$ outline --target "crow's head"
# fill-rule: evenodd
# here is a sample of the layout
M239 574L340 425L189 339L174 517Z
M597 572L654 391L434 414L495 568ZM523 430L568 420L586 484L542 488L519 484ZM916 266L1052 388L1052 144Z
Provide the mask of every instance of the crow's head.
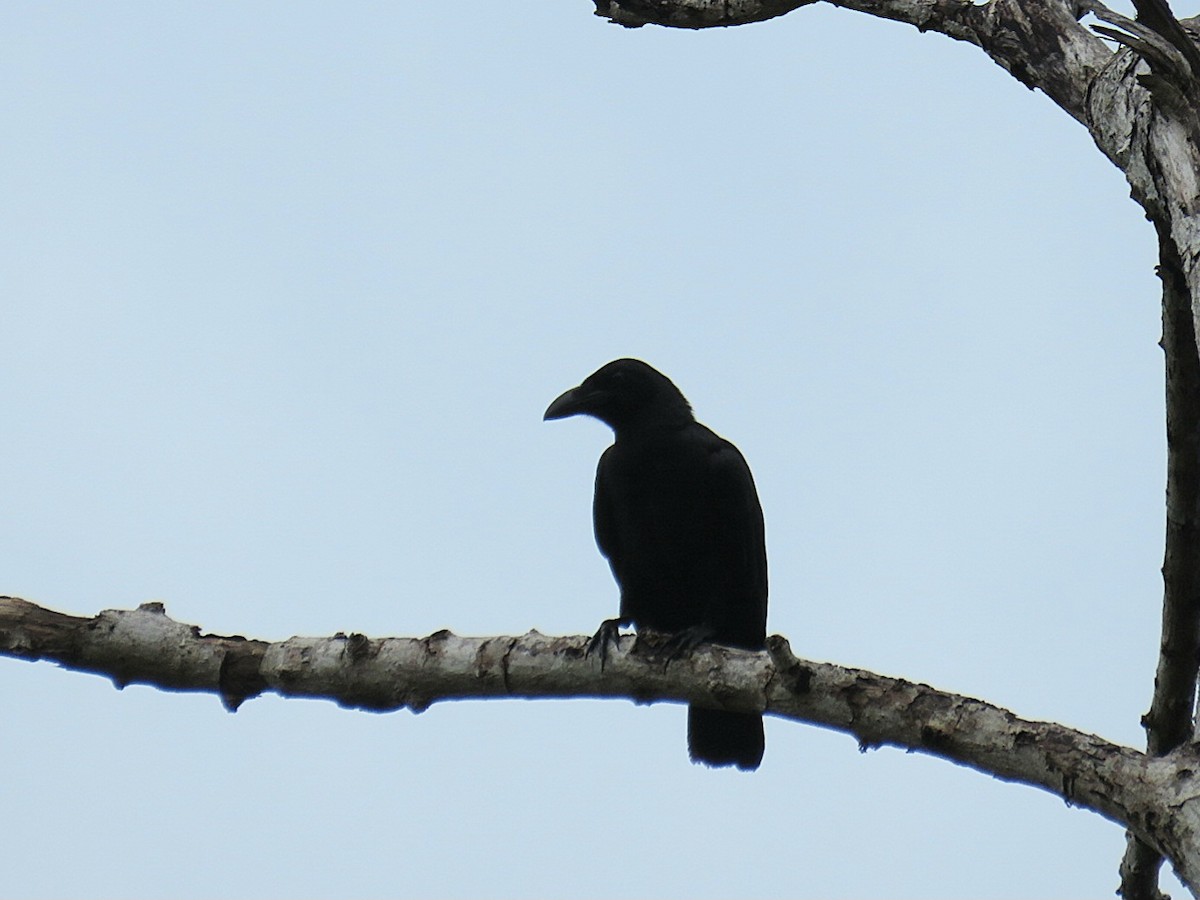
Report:
M565 392L553 401L544 414L544 420L558 419L580 414L592 416L604 422L619 433L634 428L642 429L678 426L692 421L691 409L683 395L667 377L642 361L631 359L620 359L607 364L585 379L580 385Z

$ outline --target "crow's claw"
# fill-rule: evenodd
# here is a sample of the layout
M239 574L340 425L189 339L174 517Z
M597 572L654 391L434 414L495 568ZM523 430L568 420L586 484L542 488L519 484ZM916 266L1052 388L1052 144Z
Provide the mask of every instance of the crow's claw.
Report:
M603 621L593 637L589 640L585 649L585 658L590 657L594 652L599 655L601 672L607 660L608 654L608 647L610 643L619 650L620 646L620 628L629 624L629 620L624 618L616 618Z
M714 630L708 625L695 625L684 629L671 635L658 651L658 655L662 657L664 672L671 661L687 655L700 645L711 641L714 636Z

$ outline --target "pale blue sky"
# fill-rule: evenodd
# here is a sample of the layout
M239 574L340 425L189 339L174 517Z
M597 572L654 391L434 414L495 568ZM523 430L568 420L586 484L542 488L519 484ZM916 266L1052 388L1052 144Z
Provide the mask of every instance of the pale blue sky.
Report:
M609 433L595 421L542 424L546 403L606 360L633 354L669 373L706 423L741 446L755 473L767 518L772 590L769 625L802 655L909 677L1140 746L1158 642L1164 453L1155 240L1122 179L1076 123L967 45L819 5L763 25L701 33L613 27L592 16L590 0L534 0L522 4L15 2L0 10L0 188L7 225L0 240L1 444L0 590L79 615L161 599L172 616L212 631L275 639L295 634L588 633L616 610L616 590L590 536L590 479ZM851 738L771 719L765 763L756 775L707 771L687 763L682 708L593 701L460 703L383 717L268 696L229 716L215 697L174 695L0 659L5 867L0 894L12 897L1109 897L1124 839L1121 829L1047 795L895 749L860 754Z

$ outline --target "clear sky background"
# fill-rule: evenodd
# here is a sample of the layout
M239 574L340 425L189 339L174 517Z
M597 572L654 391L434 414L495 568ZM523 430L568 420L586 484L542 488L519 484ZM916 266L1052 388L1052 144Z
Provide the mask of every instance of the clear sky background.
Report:
M159 599L177 620L269 640L350 630L383 635L587 633L616 611L616 589L590 534L590 482L609 431L593 420L542 423L547 402L610 358L637 355L673 377L705 423L740 445L755 473L768 522L772 631L787 635L798 654L919 680L1141 747L1157 649L1165 455L1155 241L1121 174L1096 152L1084 129L966 44L821 5L757 26L700 33L614 27L592 16L590 0L496 3L10 3L0 9L1 405L0 591L80 615ZM975 898L1111 896L1124 840L1122 829L1046 794L892 748L860 753L851 737L768 719L766 761L753 776L689 765L682 707L610 701L478 702L437 705L421 715L348 712L328 703L258 698L230 716L214 696L175 695L7 659L0 660L3 896L18 898L694 897Z

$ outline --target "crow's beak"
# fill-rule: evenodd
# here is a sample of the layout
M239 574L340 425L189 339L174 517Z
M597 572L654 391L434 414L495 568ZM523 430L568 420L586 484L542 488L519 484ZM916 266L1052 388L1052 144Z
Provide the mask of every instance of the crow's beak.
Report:
M579 388L572 388L562 394L553 401L546 410L543 417L544 421L565 418L585 411L581 400Z

